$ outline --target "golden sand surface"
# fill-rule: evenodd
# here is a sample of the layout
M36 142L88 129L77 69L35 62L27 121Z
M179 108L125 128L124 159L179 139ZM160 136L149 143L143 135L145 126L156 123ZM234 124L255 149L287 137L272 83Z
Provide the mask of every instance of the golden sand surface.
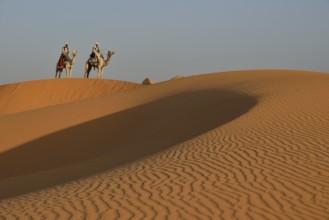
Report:
M186 76L150 85L144 85L114 80L78 79L42 80L0 86L0 219L329 219L329 75L323 73L286 70L247 70Z

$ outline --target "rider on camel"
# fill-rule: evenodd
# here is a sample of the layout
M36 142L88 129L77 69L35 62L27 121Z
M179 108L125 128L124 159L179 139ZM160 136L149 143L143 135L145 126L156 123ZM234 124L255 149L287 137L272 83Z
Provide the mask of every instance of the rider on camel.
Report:
M92 49L92 54L91 52L90 58L91 60L95 60L96 57L96 62L98 62L98 61L102 55L100 51L99 44L100 43L96 42Z
M70 44L66 43L65 44L62 48L62 52L58 62L58 67L63 68L65 64L65 62L69 60L69 45Z
M66 62L67 61L69 57L69 44L67 43L66 42L62 49L62 53L61 56L65 57Z

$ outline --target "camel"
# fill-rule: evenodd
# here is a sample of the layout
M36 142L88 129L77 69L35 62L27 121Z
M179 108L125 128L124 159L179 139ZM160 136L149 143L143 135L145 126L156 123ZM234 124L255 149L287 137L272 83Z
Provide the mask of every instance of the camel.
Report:
M76 60L77 50L73 50L72 55L73 57L72 60L69 56L69 60L65 62L64 61L64 66L60 67L59 64L60 61L59 60L56 66L56 71L55 78L60 78L61 76L61 74L64 68L65 68L66 72L66 78L71 78L72 76L72 72L73 66Z
M102 79L103 77L103 71L104 67L109 65L110 63L111 56L116 53L113 51L108 51L107 58L105 61L103 56L100 56L99 60L98 58L99 62L90 62L90 59L88 59L87 63L86 61L85 70L84 78L89 78L89 74L92 68L93 67L97 69L98 71L97 79Z

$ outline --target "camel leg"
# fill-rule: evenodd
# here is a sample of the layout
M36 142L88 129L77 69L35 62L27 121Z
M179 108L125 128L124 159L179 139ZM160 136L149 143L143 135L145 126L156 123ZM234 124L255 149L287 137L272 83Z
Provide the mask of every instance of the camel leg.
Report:
M88 65L88 61L85 66L85 69L84 78L89 78L89 73L91 68L89 64Z
M100 79L103 79L103 68L101 68L100 73Z
M89 75L91 70L92 69L88 70L87 77L88 79L89 77Z
M90 73L93 67L90 65L89 66L87 76L88 79L90 74Z
M70 68L69 74L69 78L72 78L72 68Z
M100 79L100 69L98 69L97 75L97 79Z
M93 66L89 65L87 71L87 78L89 78L90 73L92 69L92 67Z
M56 66L55 77L55 79L58 78L59 73L59 69L57 64Z
M96 78L101 79L102 79L102 69L104 68L100 67L98 69L98 77Z
M59 79L61 76L61 71L62 71L59 67L56 71L56 73L55 78Z

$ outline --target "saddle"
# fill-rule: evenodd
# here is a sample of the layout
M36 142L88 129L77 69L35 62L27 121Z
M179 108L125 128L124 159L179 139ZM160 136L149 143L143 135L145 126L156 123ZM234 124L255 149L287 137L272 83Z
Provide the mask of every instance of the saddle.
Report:
M58 68L62 68L60 69L64 68L64 66L67 60L66 59L64 55L62 53L59 59L58 64L57 63Z
M90 58L89 61L89 63L93 64L97 64L98 63L98 59L96 58Z
M98 60L95 53L93 51L90 55L90 57L88 61L90 64L95 64L95 66L98 62Z

